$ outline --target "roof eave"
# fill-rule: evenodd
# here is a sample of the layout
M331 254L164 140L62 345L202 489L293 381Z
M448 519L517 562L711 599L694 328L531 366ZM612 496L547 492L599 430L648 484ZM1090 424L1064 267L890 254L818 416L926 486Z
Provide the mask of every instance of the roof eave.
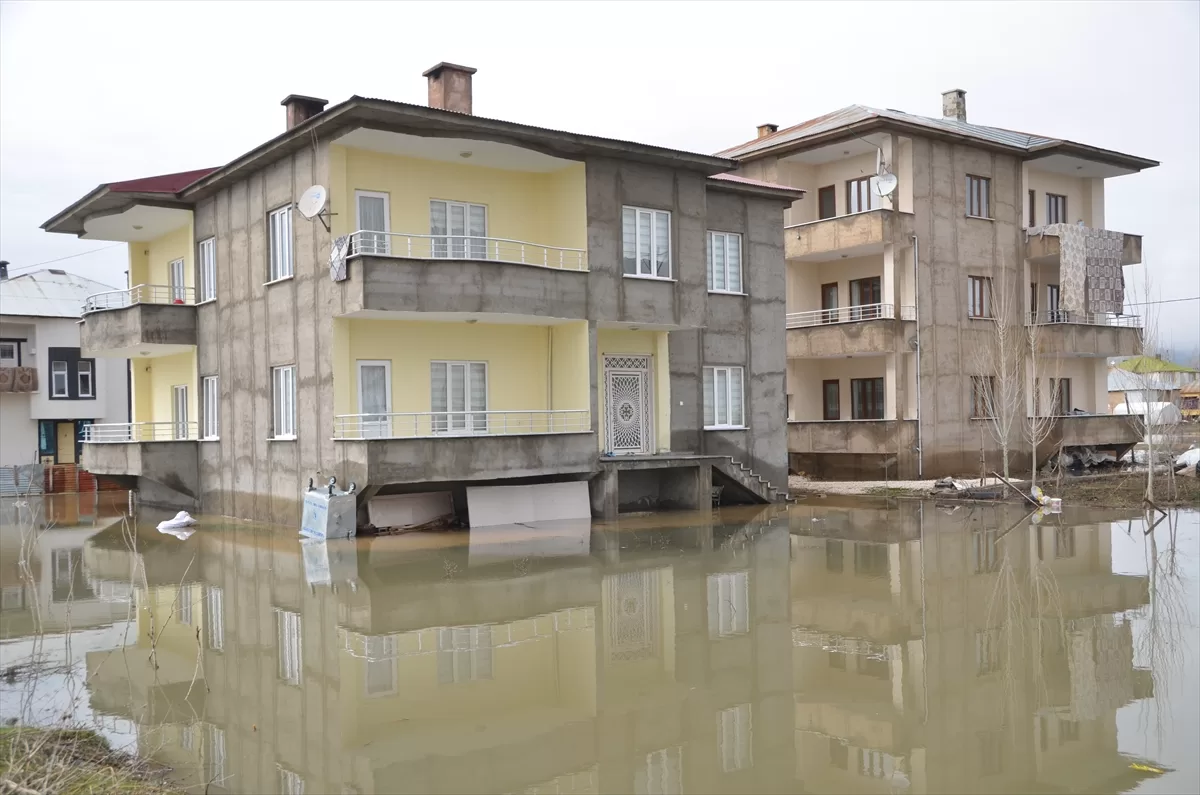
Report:
M789 205L795 201L803 199L806 193L804 189L771 188L721 180L710 180L706 182L706 189L777 200L785 204Z
M1136 172L1159 166L1159 161L1135 156L1069 141L1055 141L1030 148L1029 153L1031 160L1056 154L1067 154L1117 167L1130 169Z
M40 228L45 231L55 233L74 234L78 235L83 233L67 229L57 228L64 222L74 216L93 202L110 192L107 184L102 184L43 223ZM83 227L81 220L79 226Z

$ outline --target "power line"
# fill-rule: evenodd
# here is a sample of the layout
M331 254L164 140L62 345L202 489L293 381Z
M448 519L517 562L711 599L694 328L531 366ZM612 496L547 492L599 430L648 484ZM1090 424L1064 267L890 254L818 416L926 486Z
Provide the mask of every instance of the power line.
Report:
M32 264L19 266L11 269L13 272L17 271L26 270L58 262L69 259L87 255L111 249L124 244L125 243L115 243L111 245L50 260Z
M1126 306L1144 306L1164 304L1179 302L1194 301L1200 300L1200 296L1186 298L1166 299L1148 302L1132 303L1127 303Z

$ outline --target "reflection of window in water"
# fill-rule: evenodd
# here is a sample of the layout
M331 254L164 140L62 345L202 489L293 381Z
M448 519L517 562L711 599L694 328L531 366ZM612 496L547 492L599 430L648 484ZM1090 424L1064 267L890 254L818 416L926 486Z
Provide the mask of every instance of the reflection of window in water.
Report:
M226 760L225 733L223 729L208 722L204 727L203 772L206 783L210 782L221 786L226 777Z
M890 679L890 671L888 659L876 656L859 656L857 659L858 673L875 678L882 679Z
M23 609L26 605L25 587L21 585L7 586L0 588L0 610L14 610Z
M177 594L176 619L179 623L191 626L193 623L193 598L191 585L183 585L178 590Z
M81 600L94 598L94 593L88 584L83 569L81 548L64 548L51 550L52 576L52 599L56 602L62 602L70 599Z
M1000 667L1000 629L992 628L976 632L976 653L977 675L981 676L998 671Z
M888 575L888 545L855 543L855 574L873 577L882 577Z
M281 765L277 764L279 779L279 792L283 795L304 795L305 791L305 780L300 774Z
M205 604L205 620L208 648L219 651L223 650L224 633L223 592L222 588L218 586L208 586Z
M478 680L487 680L492 678L492 645L491 626L440 628L438 636L438 675L439 683L457 683Z
M389 695L397 691L397 644L395 635L366 637L365 650L367 659L365 661L365 687L367 696Z
M611 660L636 660L658 658L658 634L660 603L658 571L623 572L605 577L609 587L607 609L609 636L609 656Z
M180 746L182 750L193 751L195 743L195 724L188 724L180 727Z
M829 737L829 752L831 765L840 769L848 770L848 753L849 749L847 744L839 739L834 737Z
M732 772L752 766L752 722L751 705L746 703L719 711L717 715L718 749L723 772Z
M897 760L892 755L880 750L868 748L855 749L858 760L858 772L860 776L882 779L891 779L897 769Z
M528 787L523 790L523 795L556 795L560 793L571 793L575 795L594 795L599 792L598 775L598 767L594 765L588 768L572 773L564 774Z
M276 608L278 661L278 677L289 684L300 685L303 665L302 652L302 623L300 613Z
M1059 744L1077 741L1079 740L1079 722L1075 720L1069 720L1060 717L1058 720L1059 736Z
M843 570L843 563L844 553L843 542L839 540L826 540L826 567L829 572L841 573Z
M1055 558L1069 558L1075 556L1075 527L1061 527L1056 529L1055 538Z
M683 792L683 784L682 745L658 750L647 754L644 768L635 771L634 790L637 795L669 795Z
M847 654L841 651L828 651L828 663L830 668L843 671L847 669Z
M981 775L996 775L1001 772L1003 764L1003 733L999 730L977 732L977 737L980 754L979 770Z
M972 558L973 570L975 574L995 572L998 567L998 544L999 528L989 528L981 530L977 529L972 532Z
M708 620L710 637L721 637L748 633L749 629L749 574L743 571L713 574L707 577Z

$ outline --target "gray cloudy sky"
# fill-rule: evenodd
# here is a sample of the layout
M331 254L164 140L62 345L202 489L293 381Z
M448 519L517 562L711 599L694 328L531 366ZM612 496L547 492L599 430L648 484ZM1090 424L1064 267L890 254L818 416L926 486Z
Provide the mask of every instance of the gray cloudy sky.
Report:
M450 3L424 4L281 2L137 3L0 2L0 256L19 267L112 245L41 232L40 223L100 183L222 164L282 131L285 113L278 103L289 92L316 95L337 102L353 94L424 103L423 70L443 59L476 67L474 111L480 115L709 153L752 137L757 123L792 124L856 102L938 116L942 90L965 88L970 121L1065 138L1160 160L1162 167L1108 182L1106 226L1144 235L1152 298L1200 297L1200 3L749 3ZM1176 348L1200 348L1200 300L1156 307L1163 343ZM54 264L114 285L124 284L125 250L123 245ZM1127 279L1141 285L1141 267L1126 269Z

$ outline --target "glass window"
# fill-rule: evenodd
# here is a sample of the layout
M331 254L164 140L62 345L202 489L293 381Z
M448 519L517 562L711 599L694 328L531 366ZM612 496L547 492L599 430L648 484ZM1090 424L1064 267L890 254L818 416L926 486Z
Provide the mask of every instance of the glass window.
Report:
M987 319L992 318L990 302L991 288L991 279L987 277L968 276L968 317Z
M272 211L269 215L269 280L274 281L292 276L294 272L292 241L292 224L291 205Z
M868 378L866 379L851 379L852 397L852 419L859 420L879 420L884 419L884 378Z
M65 398L69 396L69 386L68 363L64 361L54 361L51 366L52 378L51 397L60 398Z
M198 243L199 279L199 301L215 300L216 296L215 240L215 238L208 238Z
M77 367L78 394L80 398L90 397L94 397L94 387L93 364L92 360L79 360Z
M439 258L474 259L487 259L487 211L485 206L452 201L432 200L430 204L430 233L432 237L432 256Z
M295 365L272 368L273 396L273 420L272 437L278 439L291 439L296 437L296 415L295 404L296 398Z
M623 208L622 226L623 234L623 274L658 278L671 278L670 243L670 212L627 206Z
M433 361L431 365L431 390L432 430L436 433L451 433L470 434L487 432L487 364L482 362Z
M365 681L365 691L367 696L375 696L388 695L396 692L397 684L397 648L396 637L392 635L370 636L366 638Z
M709 291L738 293L742 293L742 274L741 235L732 233L710 232L708 251L708 287Z
M971 418L995 418L995 401L996 397L995 386L995 378L990 376L971 376Z
M846 181L847 199L847 213L850 214L868 211L878 208L878 197L875 191L875 184L879 178L871 176Z
M706 428L744 428L743 367L704 367L703 371L704 393L704 423Z
M217 439L219 435L219 381L218 376L209 376L201 378L201 408L202 426L201 433L203 439Z
M1068 223L1067 216L1067 196L1048 193L1046 195L1046 224Z
M0 342L0 366L7 367L14 367L19 365L18 352L18 343L5 341L7 342Z
M390 226L389 195L385 193L362 191L356 191L358 233L355 240L356 252L366 254L386 255L390 253L389 236Z
M492 678L492 639L490 626L469 626L463 627L441 628L438 632L438 678L440 684L459 683Z
M822 382L823 398L823 419L827 421L833 421L840 420L840 380L826 380Z
M991 218L990 209L990 178L966 175L966 215L981 218Z

